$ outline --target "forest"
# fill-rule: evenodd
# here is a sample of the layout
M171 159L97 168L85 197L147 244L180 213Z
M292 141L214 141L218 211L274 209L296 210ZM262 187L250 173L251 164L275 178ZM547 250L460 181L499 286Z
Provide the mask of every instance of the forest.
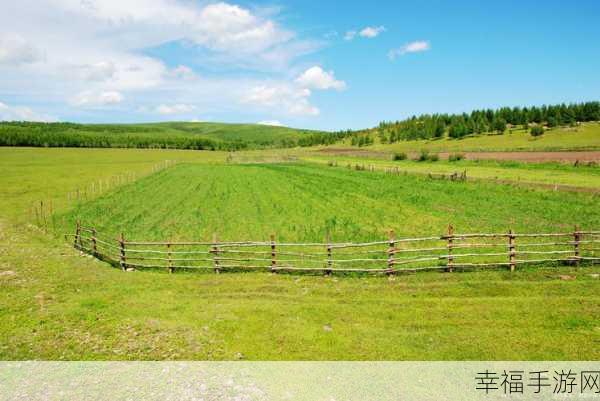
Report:
M504 134L507 128L520 127L533 130L532 135L540 135L539 127L553 128L559 126L565 126L574 125L581 122L596 121L600 120L600 101L571 104L548 105L528 107L503 107L495 110L491 109L475 110L469 113L455 114L426 114L399 121L382 121L378 127L366 130L352 131L343 131L343 136L350 136L352 146L367 146L374 143L374 133L378 138L380 143L394 143L400 141L404 141L441 138L445 136L457 139L473 134L490 133Z
M32 122L0 122L0 146L115 148L145 148L232 151L254 149L305 147L338 143L349 137L352 146L367 146L375 143L375 136L383 144L405 141L448 137L458 139L472 134L491 133L503 134L507 128L521 127L532 130L531 134L535 136L543 134L542 128L574 125L581 122L600 121L600 101L584 103L526 107L504 107L497 109L475 110L469 113L455 114L426 114L399 121L383 121L375 128L359 130L345 130L334 132L312 131L252 124L189 123L135 124L80 124L65 122L50 123Z
M0 146L62 147L105 148L139 148L231 151L253 149L302 147L334 143L343 137L344 133L327 133L318 131L300 130L284 127L274 127L251 124L229 124L209 123L219 128L211 131L204 130L202 123L124 124L78 124L66 122L51 123L31 122L0 122Z

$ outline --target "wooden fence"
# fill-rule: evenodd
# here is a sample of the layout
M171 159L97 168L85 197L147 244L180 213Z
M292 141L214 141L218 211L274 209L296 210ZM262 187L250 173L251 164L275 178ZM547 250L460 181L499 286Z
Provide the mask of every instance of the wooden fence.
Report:
M75 248L118 266L124 270L151 268L169 271L200 269L217 272L248 270L313 272L327 275L337 272L377 273L390 275L428 270L451 271L478 268L505 268L513 271L519 266L546 263L579 265L580 263L593 264L600 260L600 231L582 231L576 228L573 232L525 234L512 232L491 234L456 234L450 225L445 235L416 238L396 238L391 231L387 240L364 243L296 243L278 242L273 234L267 242L220 242L216 236L209 242L153 242L128 240L122 233L116 240L103 237L92 227L85 227L78 223L74 234L66 234L71 237Z

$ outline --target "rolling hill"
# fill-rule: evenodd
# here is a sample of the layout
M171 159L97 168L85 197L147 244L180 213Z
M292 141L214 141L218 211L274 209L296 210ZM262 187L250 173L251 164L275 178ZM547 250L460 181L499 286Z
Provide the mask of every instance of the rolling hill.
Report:
M285 127L254 124L234 124L203 122L179 122L136 124L84 124L62 123L10 122L0 122L0 146L68 147L165 148L178 149L233 150L278 147L309 146L314 144L328 142L332 134L319 131L304 130Z

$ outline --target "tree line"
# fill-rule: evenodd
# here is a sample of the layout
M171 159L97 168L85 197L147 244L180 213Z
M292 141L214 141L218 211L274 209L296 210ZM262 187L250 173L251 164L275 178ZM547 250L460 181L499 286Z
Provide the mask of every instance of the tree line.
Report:
M342 133L336 133L305 131L299 131L298 135L275 139L261 139L259 135L255 135L247 140L236 139L222 140L203 137L202 134L167 132L159 126L113 125L107 124L95 125L67 123L11 122L0 122L0 146L64 147L109 148L140 148L236 151L250 149L305 147L331 144L339 141L346 136Z
M594 101L583 103L535 106L529 107L504 107L497 109L489 109L475 110L469 113L455 114L426 114L399 121L382 121L378 127L366 130L352 131L340 131L351 138L351 146L367 146L374 142L376 135L381 143L393 143L404 140L434 139L443 137L456 138L461 138L468 135L494 132L501 135L507 128L520 127L527 129L531 127L538 127L532 134L539 135L541 127L552 127L574 125L581 122L600 121L600 102Z
M592 101L583 103L521 107L475 110L469 113L455 114L426 114L399 121L383 121L375 128L364 130L347 130L332 132L296 131L296 134L277 138L261 138L259 127L256 134L244 139L217 139L205 137L200 133L182 131L170 132L160 125L130 125L18 122L0 122L0 146L70 147L127 148L148 148L234 151L252 149L306 147L321 145L330 145L349 138L352 146L367 146L373 144L376 138L382 143L393 143L404 140L434 139L443 137L460 138L468 135L495 132L502 135L508 127L532 128L531 135L543 135L543 127L553 128L557 126L574 125L581 122L600 121L600 102Z

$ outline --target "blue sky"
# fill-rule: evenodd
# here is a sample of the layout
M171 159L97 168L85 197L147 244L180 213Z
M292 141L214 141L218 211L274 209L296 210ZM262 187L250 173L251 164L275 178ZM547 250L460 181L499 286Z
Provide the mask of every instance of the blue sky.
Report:
M406 118L412 114L466 111L477 108L598 100L600 92L600 2L521 1L483 2L479 1L351 2L288 1L284 2L212 2L177 0L24 0L3 6L0 18L0 119L93 122L203 121L256 122L331 130L374 126L380 121Z

